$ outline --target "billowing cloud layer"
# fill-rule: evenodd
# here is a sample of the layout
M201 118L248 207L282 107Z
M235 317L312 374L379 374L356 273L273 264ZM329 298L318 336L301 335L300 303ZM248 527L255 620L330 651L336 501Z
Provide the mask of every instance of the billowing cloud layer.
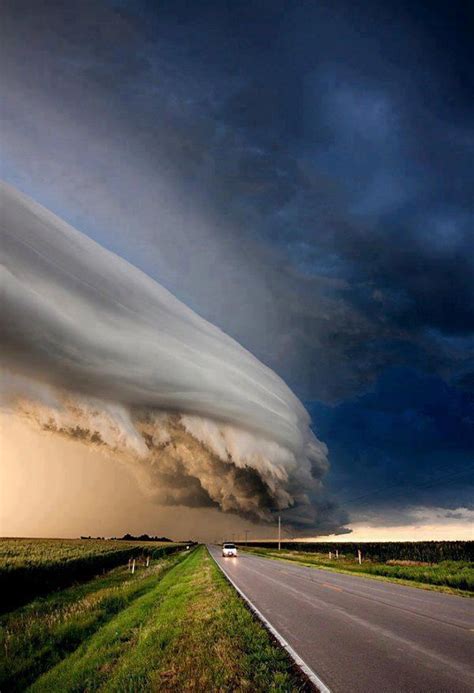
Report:
M474 285L472 161L474 157L474 79L469 2L419 3L336 0L330 3L285 1L231 3L178 0L74 3L2 0L2 137L1 176L167 287L176 297L231 335L283 377L310 409L318 432L330 447L332 489L354 514L358 497L380 502L380 521L386 524L393 482L402 481L397 506L409 510L420 503L453 509L466 494L466 474L445 483L434 470L439 466L459 468L474 456L466 430L472 420L474 384ZM377 395L392 367L405 369L403 393L392 416L393 387ZM442 379L432 402L415 405L426 375ZM430 473L435 483L419 494Z
M333 506L321 497L320 481L327 468L326 447L311 433L309 416L302 405L280 378L224 333L195 314L155 281L8 186L2 184L2 283L4 299L2 318L5 402L46 430L80 439L88 444L104 448L132 464L150 492L163 504L212 505L256 519L269 519L273 510L286 510L289 519L295 523L327 529L339 527Z

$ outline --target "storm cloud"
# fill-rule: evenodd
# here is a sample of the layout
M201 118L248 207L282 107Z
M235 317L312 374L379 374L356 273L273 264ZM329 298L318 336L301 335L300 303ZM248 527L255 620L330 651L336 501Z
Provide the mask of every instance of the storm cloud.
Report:
M332 490L354 519L383 518L386 525L392 517L399 523L405 509L437 507L474 509L474 398L471 393L446 384L437 376L422 374L413 369L395 368L386 371L372 391L334 406L325 405L320 402L308 403L308 408L337 463L331 478ZM452 510L445 517L455 517Z
M4 183L1 188L2 215L3 363L8 369L2 379L5 404L49 432L64 435L106 450L130 463L144 479L148 491L163 505L214 506L257 520L270 520L272 511L286 511L287 521L310 528L339 526L337 513L319 515L318 496L328 509L328 501L322 497L321 479L327 470L326 447L311 433L308 413L279 377L230 338L182 304L160 285Z
M4 3L3 81L6 102L2 112L4 178L113 251L127 259L245 347L280 375L311 409L316 430L327 424L328 411L348 414L339 424L342 439L363 396L369 397L380 416L366 418L367 440L380 436L378 426L392 397L386 388L384 402L377 394L395 367L411 372L399 411L410 410L411 389L432 377L445 384L438 395L451 416L469 422L474 369L473 161L474 157L473 60L469 13L465 3L319 2L186 3L113 0L80 3L19 0ZM396 419L411 452L391 456L391 470L401 465L404 479L416 483L420 466L430 475L430 457L449 467L459 432L454 425L448 430L440 453L435 436L418 447L418 416ZM364 441L339 440L332 427L330 438L331 479L345 478L344 498L352 499L366 471ZM465 476L444 491L439 485L432 501L451 508L465 495ZM398 506L421 501L414 485ZM382 470L374 479L373 490L390 485ZM458 469L473 450L467 446Z

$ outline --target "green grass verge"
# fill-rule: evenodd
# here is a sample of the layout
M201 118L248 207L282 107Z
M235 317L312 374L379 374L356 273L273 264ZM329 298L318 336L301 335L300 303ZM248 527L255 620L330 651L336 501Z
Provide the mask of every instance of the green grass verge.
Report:
M327 556L313 552L289 551L280 551L264 548L239 547L243 550L263 557L297 563L309 567L313 567L333 572L359 575L363 577L393 582L425 589L471 597L474 596L474 564L463 561L444 561L438 564L426 565L397 565L364 561L359 565L356 561L342 557L330 560Z
M211 691L301 691L306 686L294 674L293 666L286 653L273 643L268 633L254 618L212 560L204 547L200 547L166 573L154 587L116 615L60 663L42 676L32 686L30 691L59 691L63 693L85 691Z
M184 557L182 553L168 558L152 561L149 567L139 563L133 576L125 565L93 580L33 601L27 605L0 618L0 691L23 691L39 676L62 660L108 621L138 598L155 587L159 578Z

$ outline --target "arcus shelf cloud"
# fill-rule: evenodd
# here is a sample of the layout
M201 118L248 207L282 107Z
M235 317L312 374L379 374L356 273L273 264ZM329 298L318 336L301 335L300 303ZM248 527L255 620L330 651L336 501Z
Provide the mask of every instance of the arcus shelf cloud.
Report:
M312 434L308 413L282 379L226 334L193 312L157 282L6 184L2 184L2 279L4 306L2 313L3 351L3 406L17 411L48 433L73 437L129 463L141 480L142 487L162 505L212 506L259 521L269 521L275 512L283 512L288 523L313 530L337 531L343 519L322 489L321 480L327 469L327 447Z

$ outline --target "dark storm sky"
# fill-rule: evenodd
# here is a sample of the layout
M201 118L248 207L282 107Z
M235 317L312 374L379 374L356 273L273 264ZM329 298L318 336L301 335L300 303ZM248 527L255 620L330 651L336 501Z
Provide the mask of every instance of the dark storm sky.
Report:
M473 17L468 2L236 2L164 2L7 0L3 4L2 177L150 274L203 316L217 324L279 373L309 407L317 434L329 445L331 465L328 484L354 518L404 522L418 506L439 508L439 518L474 504L474 257L473 214L474 180Z

